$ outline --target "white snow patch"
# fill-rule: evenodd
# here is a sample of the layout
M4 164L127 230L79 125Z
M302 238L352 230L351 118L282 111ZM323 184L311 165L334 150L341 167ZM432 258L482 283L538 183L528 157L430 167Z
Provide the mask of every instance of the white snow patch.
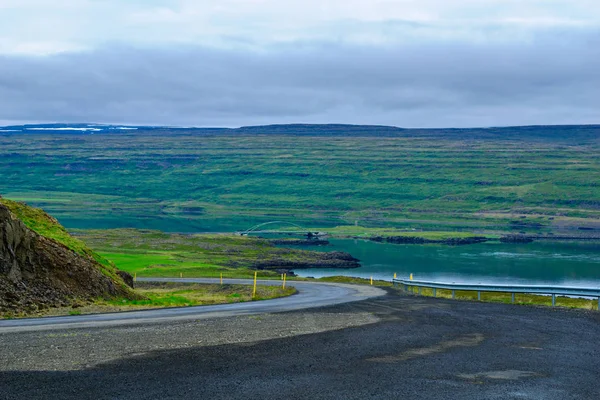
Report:
M94 128L81 128L71 127L51 128L45 128L37 127L35 128L26 128L27 130L48 131L102 131L102 129Z

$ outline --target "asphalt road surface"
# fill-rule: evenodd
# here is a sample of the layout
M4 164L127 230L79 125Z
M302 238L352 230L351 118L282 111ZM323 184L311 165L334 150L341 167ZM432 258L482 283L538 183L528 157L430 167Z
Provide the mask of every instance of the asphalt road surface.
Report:
M600 312L581 311L415 297L390 290L385 296L322 307L256 316L247 315L180 321L160 321L141 325L8 333L0 333L0 399L10 399L278 399L574 399L591 400L600 398Z
M143 324L161 322L165 323L180 320L192 320L240 315L251 315L295 310L318 307L362 300L384 295L385 291L371 286L289 281L288 286L295 286L299 292L293 296L270 300L209 306L202 306L148 310L129 312L73 316L4 320L0 320L0 333L55 329L58 327L65 328L103 327L120 325ZM213 283L218 283L220 279L180 278L159 278L145 279L141 278L137 281L156 282ZM253 284L253 280L245 279L225 279L223 283L234 284ZM282 285L281 281L263 280L257 282L262 285Z

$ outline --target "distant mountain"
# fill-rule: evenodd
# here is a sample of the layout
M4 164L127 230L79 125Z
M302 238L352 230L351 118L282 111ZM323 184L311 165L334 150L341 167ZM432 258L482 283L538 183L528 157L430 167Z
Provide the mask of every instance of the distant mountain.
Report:
M600 125L553 125L476 128L437 128L429 129L401 128L392 126L370 125L324 124L287 124L256 126L246 126L238 128L210 128L113 125L103 124L79 124L57 123L55 124L35 124L0 127L0 135L19 134L144 134L152 133L169 134L196 134L205 135L230 134L322 136L389 137L438 137L462 139L471 138L517 139L566 140L600 140Z
M266 134L281 134L304 135L334 135L355 136L359 135L374 136L383 135L381 136L398 135L407 130L405 129L393 126L371 125L330 124L281 124L277 125L253 126L240 127L233 131L243 133Z

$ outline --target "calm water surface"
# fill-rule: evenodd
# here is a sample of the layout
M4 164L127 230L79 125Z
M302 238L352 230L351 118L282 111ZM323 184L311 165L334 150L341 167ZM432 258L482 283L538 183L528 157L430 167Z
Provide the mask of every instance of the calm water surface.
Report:
M600 287L600 242L537 242L526 244L487 243L462 246L428 245L398 245L346 239L331 239L331 245L317 249L323 251L346 251L361 260L362 267L357 269L324 269L294 270L298 275L318 277L336 275L342 275L390 280L395 272L400 277L408 277L409 273L414 273L414 279L451 282L533 284L546 284Z

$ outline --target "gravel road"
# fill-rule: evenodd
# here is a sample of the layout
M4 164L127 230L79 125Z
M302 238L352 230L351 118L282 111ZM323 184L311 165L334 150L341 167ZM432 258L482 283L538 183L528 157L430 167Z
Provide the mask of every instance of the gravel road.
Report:
M0 399L182 399L433 399L577 399L588 400L600 398L600 313L415 297L390 290L385 296L361 301L296 311L107 327L0 333Z

